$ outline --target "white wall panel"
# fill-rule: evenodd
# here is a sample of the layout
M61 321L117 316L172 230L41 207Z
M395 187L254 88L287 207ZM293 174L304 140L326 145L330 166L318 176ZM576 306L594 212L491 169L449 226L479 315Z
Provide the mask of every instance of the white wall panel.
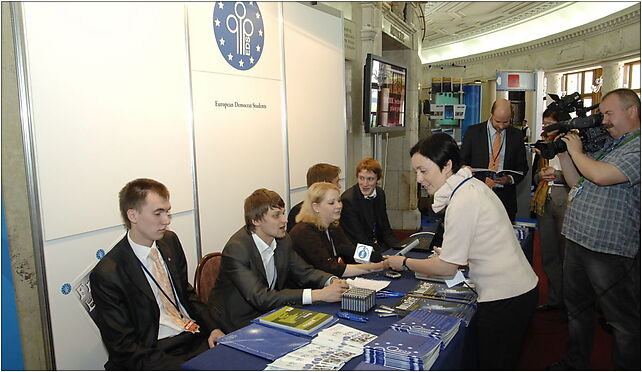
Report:
M32 98L32 105L40 195L45 236L47 240L117 225L120 221L118 210L114 208L118 192L126 182L138 177L151 177L165 183L170 190L175 212L193 209L191 157L188 117L189 112L186 47L184 33L184 5L177 3L81 3L38 2L23 3Z
M346 135L343 36L343 26L342 19L302 4L293 2L283 4L284 20L284 37L288 132L290 185L291 190L306 186L306 174L309 167L317 163L329 163L340 167L345 172Z

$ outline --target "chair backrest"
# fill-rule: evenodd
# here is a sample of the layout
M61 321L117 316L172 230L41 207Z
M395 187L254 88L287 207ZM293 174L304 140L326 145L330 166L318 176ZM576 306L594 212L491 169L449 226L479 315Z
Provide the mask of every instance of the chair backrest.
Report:
M195 275L195 290L198 297L202 302L207 303L209 295L216 282L220 268L222 254L218 252L208 254L201 259L197 267Z

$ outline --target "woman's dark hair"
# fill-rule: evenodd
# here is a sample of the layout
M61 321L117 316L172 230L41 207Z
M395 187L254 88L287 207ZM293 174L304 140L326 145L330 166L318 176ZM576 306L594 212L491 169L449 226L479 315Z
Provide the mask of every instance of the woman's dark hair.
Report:
M570 119L570 115L567 113L562 112L548 108L543 112L542 117L542 119L549 117L559 122L559 121L566 120Z
M435 133L426 138L421 140L411 148L410 153L411 157L418 152L438 165L438 166L441 171L450 159L452 162L452 172L454 173L458 172L461 166L461 160L459 147L453 138L449 135L445 133Z

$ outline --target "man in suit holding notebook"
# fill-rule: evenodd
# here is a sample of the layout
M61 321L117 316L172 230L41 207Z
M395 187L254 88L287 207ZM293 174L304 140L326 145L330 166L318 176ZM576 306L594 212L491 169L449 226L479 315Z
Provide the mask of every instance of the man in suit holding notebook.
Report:
M285 205L282 199L276 192L265 189L258 189L245 199L244 208L246 224L229 239L223 251L219 276L209 298L209 304L212 315L224 323L223 331L230 332L249 324L251 320L262 314L281 306L288 305L293 306L310 304L317 301L336 302L341 301L341 294L348 289L347 283L328 273L316 269L304 261L292 248L292 242L286 231L287 218L285 214ZM299 284L297 288L287 288L288 281Z
M516 185L522 181L529 168L526 155L522 132L510 126L512 112L510 101L503 99L499 99L492 104L490 120L469 127L463 140L461 151L462 163L473 168L486 168L496 170L512 170L522 172L522 176L518 174L504 175L494 179L487 178L483 179L489 187L493 189L504 205L510 219L514 222L517 209Z

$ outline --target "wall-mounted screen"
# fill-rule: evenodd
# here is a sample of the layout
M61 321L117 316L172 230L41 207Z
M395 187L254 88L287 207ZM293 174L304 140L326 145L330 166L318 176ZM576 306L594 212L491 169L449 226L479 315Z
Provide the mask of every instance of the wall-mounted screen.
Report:
M375 55L368 54L364 70L364 108L363 106L365 132L372 133L399 131L405 130L406 79L407 69L399 64L393 63Z

